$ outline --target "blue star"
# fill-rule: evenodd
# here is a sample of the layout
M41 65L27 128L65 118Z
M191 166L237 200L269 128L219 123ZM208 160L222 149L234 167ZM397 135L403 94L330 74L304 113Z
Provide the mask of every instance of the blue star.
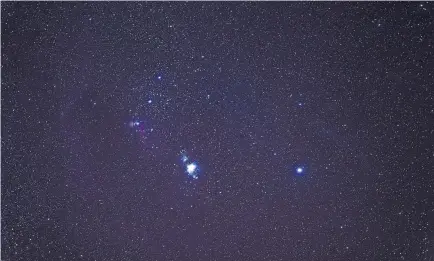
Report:
M198 166L194 163L189 164L187 166L187 171L189 175L190 173L190 175L194 173L197 167Z
M307 169L305 165L297 165L293 166L293 171L296 177L297 176L302 176L306 175L306 173Z
M191 163L186 165L186 171L188 175L188 176L192 177L194 179L198 179L197 168L197 164L195 163Z
M194 179L198 179L198 174L199 176L200 169L196 161L191 161L187 154L185 150L182 150L181 153L181 160L183 168L185 168L185 172L186 172L188 176Z

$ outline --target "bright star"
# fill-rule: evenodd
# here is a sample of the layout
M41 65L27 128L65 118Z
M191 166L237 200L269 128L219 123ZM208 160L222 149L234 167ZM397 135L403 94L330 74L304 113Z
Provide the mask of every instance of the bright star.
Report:
M156 77L160 80L163 78L160 76Z
M194 163L190 163L192 164L188 164L187 167L187 171L189 175L192 175L196 169L197 167L198 166Z
M303 172L303 168L299 167L296 169L297 173L301 174Z
M148 104L151 104L152 102L152 100L148 100Z

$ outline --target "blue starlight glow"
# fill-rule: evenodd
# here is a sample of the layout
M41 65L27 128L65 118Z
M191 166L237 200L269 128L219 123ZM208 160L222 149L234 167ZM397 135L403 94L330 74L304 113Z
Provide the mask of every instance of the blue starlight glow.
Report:
M197 167L198 166L194 163L191 163L186 166L188 174L190 175L194 173Z
M198 179L197 166L197 164L195 163L191 163L186 165L186 171L188 175L189 176L193 178L194 179Z
M306 175L307 174L307 170L308 170L307 166L303 164L296 164L298 165L293 165L292 171L295 176L301 177Z
M188 176L193 178L194 179L198 179L199 172L199 168L197 163L193 161L191 161L187 154L185 150L182 150L181 153L181 158L182 166L185 170L185 174L186 172Z

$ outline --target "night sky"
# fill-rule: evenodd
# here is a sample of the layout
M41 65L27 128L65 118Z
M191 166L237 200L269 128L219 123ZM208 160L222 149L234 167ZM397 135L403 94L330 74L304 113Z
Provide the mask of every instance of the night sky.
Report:
M388 3L374 2L261 2L80 2L1 2L1 150L2 154L1 185L1 260L217 260L286 260L434 260L434 171L433 157L434 85L434 4L427 2Z

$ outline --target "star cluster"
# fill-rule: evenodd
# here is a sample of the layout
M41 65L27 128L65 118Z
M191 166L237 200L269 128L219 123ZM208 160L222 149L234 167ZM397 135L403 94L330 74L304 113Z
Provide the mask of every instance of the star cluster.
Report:
M1 260L311 260L430 260L434 259L433 98L433 4L428 2L85 2L1 2L2 43L1 62L2 97Z
M182 151L181 154L181 158L182 164L185 169L185 171L188 175L190 177L194 179L198 179L199 177L199 168L197 162L193 161L192 162L185 151Z

